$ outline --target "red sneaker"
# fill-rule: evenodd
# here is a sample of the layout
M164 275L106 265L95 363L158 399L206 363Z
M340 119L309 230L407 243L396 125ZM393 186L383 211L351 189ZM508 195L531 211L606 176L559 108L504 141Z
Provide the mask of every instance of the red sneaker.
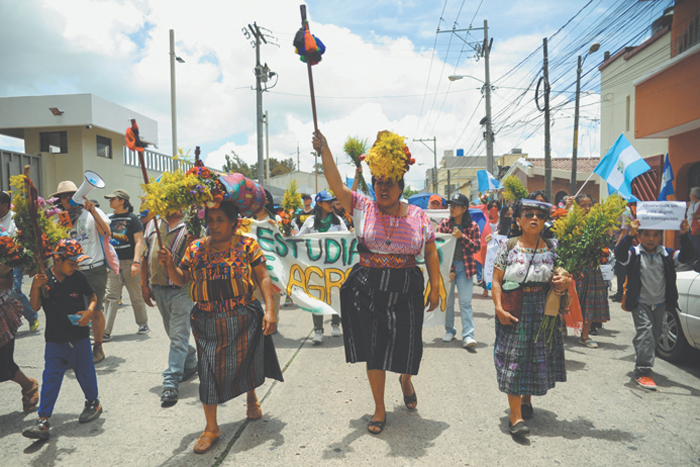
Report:
M653 379L654 378L652 378L648 376L642 376L635 378L635 380L638 384L644 388L652 390L656 390L657 386Z

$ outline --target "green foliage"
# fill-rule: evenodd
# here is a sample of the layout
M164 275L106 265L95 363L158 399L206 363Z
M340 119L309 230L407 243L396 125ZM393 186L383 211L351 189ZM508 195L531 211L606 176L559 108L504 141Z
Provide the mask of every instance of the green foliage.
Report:
M257 167L254 168L241 159L233 150L230 155L225 155L225 159L226 161L221 170L225 173L239 173L248 178L255 180L257 180Z
M419 192L418 190L414 190L410 185L406 185L404 190L403 193L403 197L406 199L415 194L418 194Z
M503 195L506 201L510 203L514 203L522 199L527 197L529 193L521 181L517 176L513 175L501 179L501 184L504 188Z
M356 167L361 167L361 163L360 156L367 153L367 140L361 140L355 137L349 137L346 140L343 148L345 153L346 153ZM361 193L369 194L369 188L362 174L355 174L358 178L358 188Z

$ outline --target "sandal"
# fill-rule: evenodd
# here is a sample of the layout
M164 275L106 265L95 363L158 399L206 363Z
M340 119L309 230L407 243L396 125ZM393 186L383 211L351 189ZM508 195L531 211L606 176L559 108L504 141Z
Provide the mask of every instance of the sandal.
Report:
M407 397L404 393L403 399L406 406L409 410L414 410L417 408L415 407L409 407L409 404L414 403L417 405L417 398L415 390L412 383L411 381L411 389L413 390L413 394ZM402 376L403 375L399 375L399 381L402 388L402 392L403 394Z
M26 391L22 390L22 397L23 411L27 412L31 410L37 406L39 399L38 388L39 388L37 380L30 379L30 381L33 381L33 385L30 389Z
M377 435L381 433L383 431L387 418L386 413L385 416L384 420L380 421L370 421L368 425L368 431L372 434ZM371 427L375 427L379 429L376 431L370 429Z
M248 405L246 415L247 419L254 421L262 418L263 414L261 407L259 402L255 402L255 404L253 405Z
M580 337L579 342L586 346L587 348L591 348L593 349L598 348L598 344L589 337L589 338L584 339Z
M195 443L194 448L194 452L198 454L203 454L209 451L215 443L219 440L220 436L210 432L204 432Z
M533 417L534 413L534 412L532 404L521 404L521 414L524 420L525 419L529 419Z

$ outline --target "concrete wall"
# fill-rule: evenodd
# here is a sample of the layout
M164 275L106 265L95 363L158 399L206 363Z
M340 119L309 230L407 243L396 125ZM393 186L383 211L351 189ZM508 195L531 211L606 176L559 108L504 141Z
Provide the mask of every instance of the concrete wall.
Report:
M601 132L600 151L602 156L606 153L622 132L642 157L668 153L668 144L666 140L644 140L635 138L635 110L637 105L633 81L648 73L670 59L670 48L671 34L667 32L641 50L624 53L601 70Z

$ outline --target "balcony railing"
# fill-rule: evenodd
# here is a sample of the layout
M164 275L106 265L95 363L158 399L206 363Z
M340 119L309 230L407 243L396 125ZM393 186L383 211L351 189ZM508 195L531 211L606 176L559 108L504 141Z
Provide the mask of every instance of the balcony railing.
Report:
M672 56L676 56L681 54L699 43L700 43L700 9L696 9L694 13L689 16L682 24L674 27L674 29L679 29L683 32L678 36L672 45Z

